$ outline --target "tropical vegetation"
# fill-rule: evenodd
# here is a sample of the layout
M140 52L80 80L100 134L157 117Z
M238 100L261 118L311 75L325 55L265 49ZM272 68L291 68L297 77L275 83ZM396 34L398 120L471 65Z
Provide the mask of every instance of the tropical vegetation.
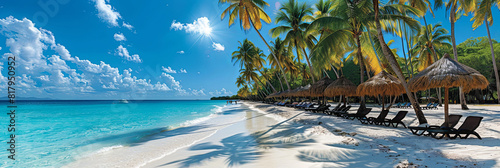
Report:
M438 0L391 0L387 2L376 0L318 0L314 5L294 0L283 0L275 18L270 18L263 8L270 5L262 0L219 0L219 4L229 4L221 15L222 19L229 16L229 26L237 22L246 31L253 29L267 46L257 46L247 39L242 39L237 50L232 53L232 59L235 65L240 67L240 75L236 80L236 84L240 89L237 95L246 98L263 100L270 94L294 89L315 82L324 77L334 79L344 76L356 84L363 82L382 71L387 71L398 78L407 92L398 98L411 102L420 123L426 123L426 119L420 109L418 104L421 97L438 97L440 105L442 100L441 89L413 92L409 90L407 83L409 79L439 59L446 53L453 54L453 58L464 64L476 69L488 78L490 84L487 89L473 91L466 94L460 89L451 89L451 101L461 103L463 109L467 109L466 102L474 103L499 102L500 84L497 66L499 62L500 43L491 38L489 27L493 22L492 9L495 5L500 8L500 0L476 0L466 1L450 0L446 1ZM463 15L473 15L471 27L475 29L484 24L489 37L470 38L457 46L455 38L455 22ZM434 18L434 10L443 6L449 14L451 27L445 27L440 23L427 23L426 14L430 13ZM270 26L269 35L274 39L264 39L260 31L263 26L262 22L271 23L273 19L275 24ZM394 40L385 41L384 36L393 34L402 46L393 46ZM358 100L363 107L366 101L379 102L377 97L362 98ZM268 56L263 52L268 51ZM418 22L422 18L424 22Z

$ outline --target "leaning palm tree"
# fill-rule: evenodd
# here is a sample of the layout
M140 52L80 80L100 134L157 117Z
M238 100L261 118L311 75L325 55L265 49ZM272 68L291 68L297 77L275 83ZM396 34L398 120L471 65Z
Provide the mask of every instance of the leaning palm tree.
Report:
M478 27L484 23L485 26L487 31L489 42L491 52L493 68L494 70L495 78L497 89L497 97L500 97L500 81L497 67L495 58L493 45L490 33L489 26L491 26L493 22L493 20L491 8L495 5L500 8L500 0L482 0L478 6L474 11L474 15L471 19L471 21L474 20L474 21L472 26L474 30ZM500 103L500 99L498 99L498 103Z
M246 38L243 42L239 42L240 46L238 46L238 50L233 52L232 55L232 61L236 63L240 63L240 68L252 69L255 67L261 74L262 76L263 74L261 70L265 63L265 59L261 58L265 56L260 49L255 46L252 42L247 39ZM274 92L276 92L276 90L270 83L268 79L269 78L265 78L267 83L270 85Z
M357 1L345 1L334 1L333 8L327 16L321 17L312 22L308 28L307 33L313 32L319 30L324 30L324 34L316 45L311 54L311 59L315 62L321 64L321 67L325 67L324 62L332 60L339 60L347 53L352 52L356 54L356 59L360 67L360 83L364 83L365 67L381 67L375 54L366 54L366 51L373 50L371 45L361 45L370 43L369 33L368 32L372 23L372 16L367 14L373 11L372 6L369 1L355 0ZM361 107L365 107L364 99L362 96L361 101ZM374 64L371 66L366 66L365 63ZM388 16L385 20L392 20ZM369 46L363 50L363 46Z
M379 0L373 0L374 18L375 23L377 31L377 37L381 46L384 55L389 62L391 67L396 74L398 78L401 82L414 109L418 120L420 124L428 123L424 115L410 90L409 91L408 85L395 57L386 43L382 33L382 28L380 20L380 17L385 18L383 17L388 17L387 13L393 13L397 15L398 10L394 10L390 8L385 8L386 6L383 7L381 11L380 7Z
M238 86L236 87L246 86L246 82L247 83L243 77L242 76L238 76L236 82L234 83Z
M255 71L255 69L241 69L240 72L241 77L245 80L248 81L254 81L257 86L258 86L257 83L258 81L264 89L265 87L265 85L261 80L259 76ZM265 88L264 90L267 92L267 91ZM269 91L268 94L270 94Z
M271 54L267 57L267 60L272 68L278 69L278 67L282 68L282 70L289 68L290 64L291 63L288 63L293 61L290 59L292 55L286 46L281 38L277 37L274 42L271 42L272 46ZM286 79L286 71L283 71L282 75L281 76ZM278 78L281 84L281 79L279 76ZM274 57L270 56L272 55L276 56Z
M290 48L295 47L297 55L297 60L302 60L302 54L304 55L309 67L310 73L312 77L314 76L312 71L313 69L308 56L305 50L307 43L312 44L315 39L313 35L305 35L304 32L309 24L304 21L306 16L312 13L312 9L304 3L300 4L294 0L290 0L286 3L284 3L277 14L275 24L284 23L284 25L278 26L269 30L273 38L275 38L283 34L287 34L283 42ZM315 78L313 77L312 80L313 84L315 82Z
M450 12L450 20L451 30L450 28L451 34L451 39L453 50L453 54L456 61L458 61L457 50L456 46L455 33L455 23L459 17L462 14L467 16L470 12L474 11L476 4L476 0L448 0L445 5L446 6L446 10ZM461 107L464 111L468 109L465 98L464 93L461 87L460 86L459 91L459 92ZM435 0L435 5L436 7L440 7L444 4L442 0Z
M226 14L229 14L229 27L238 19L240 20L240 24L245 30L249 30L252 26L267 46L271 52L271 54L277 61L277 59L267 41L264 39L259 30L262 28L262 24L261 20L267 23L271 23L271 19L265 12L262 8L269 5L268 3L262 0L219 0L219 3L229 3L229 7L225 9L221 15L221 19L225 18ZM290 85L285 77L285 82L290 90ZM283 69L280 64L279 67L283 75L284 75Z

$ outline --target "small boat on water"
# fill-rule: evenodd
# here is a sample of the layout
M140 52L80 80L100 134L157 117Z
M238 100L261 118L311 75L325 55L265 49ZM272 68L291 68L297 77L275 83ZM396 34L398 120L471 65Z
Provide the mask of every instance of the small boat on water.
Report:
M125 99L121 99L120 101L119 99L119 103L126 104L130 103Z

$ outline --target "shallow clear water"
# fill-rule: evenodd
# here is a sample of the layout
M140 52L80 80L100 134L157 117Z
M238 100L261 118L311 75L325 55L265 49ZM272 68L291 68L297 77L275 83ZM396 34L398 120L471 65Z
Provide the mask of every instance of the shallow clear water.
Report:
M1 143L0 149L3 149L0 155L3 158L0 167L59 167L80 158L115 147L124 146L147 139L147 137L168 129L201 121L210 117L210 115L219 112L227 101L201 101L131 101L127 104L120 104L114 101L35 101L17 102L18 107L16 111L16 162L7 159L9 152L5 150L9 144ZM7 102L0 102L0 109L5 112L1 118L0 125L3 125L1 141L5 142L9 140L7 127L9 123Z

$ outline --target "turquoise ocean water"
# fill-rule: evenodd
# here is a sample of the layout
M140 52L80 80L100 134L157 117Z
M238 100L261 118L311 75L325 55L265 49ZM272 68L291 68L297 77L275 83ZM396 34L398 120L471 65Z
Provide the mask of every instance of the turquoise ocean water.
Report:
M7 102L0 102L0 110L4 111L0 121L2 133L0 138L2 142L0 148L2 149L0 167L59 167L78 159L104 150L108 150L118 146L124 146L146 140L148 136L181 126L188 125L207 119L213 114L221 111L227 101L212 101L208 100L190 101L131 101L127 104L122 104L116 101L27 101L17 102L16 121L16 162L7 158L9 151L7 151L10 132L7 131L10 119L8 115Z

